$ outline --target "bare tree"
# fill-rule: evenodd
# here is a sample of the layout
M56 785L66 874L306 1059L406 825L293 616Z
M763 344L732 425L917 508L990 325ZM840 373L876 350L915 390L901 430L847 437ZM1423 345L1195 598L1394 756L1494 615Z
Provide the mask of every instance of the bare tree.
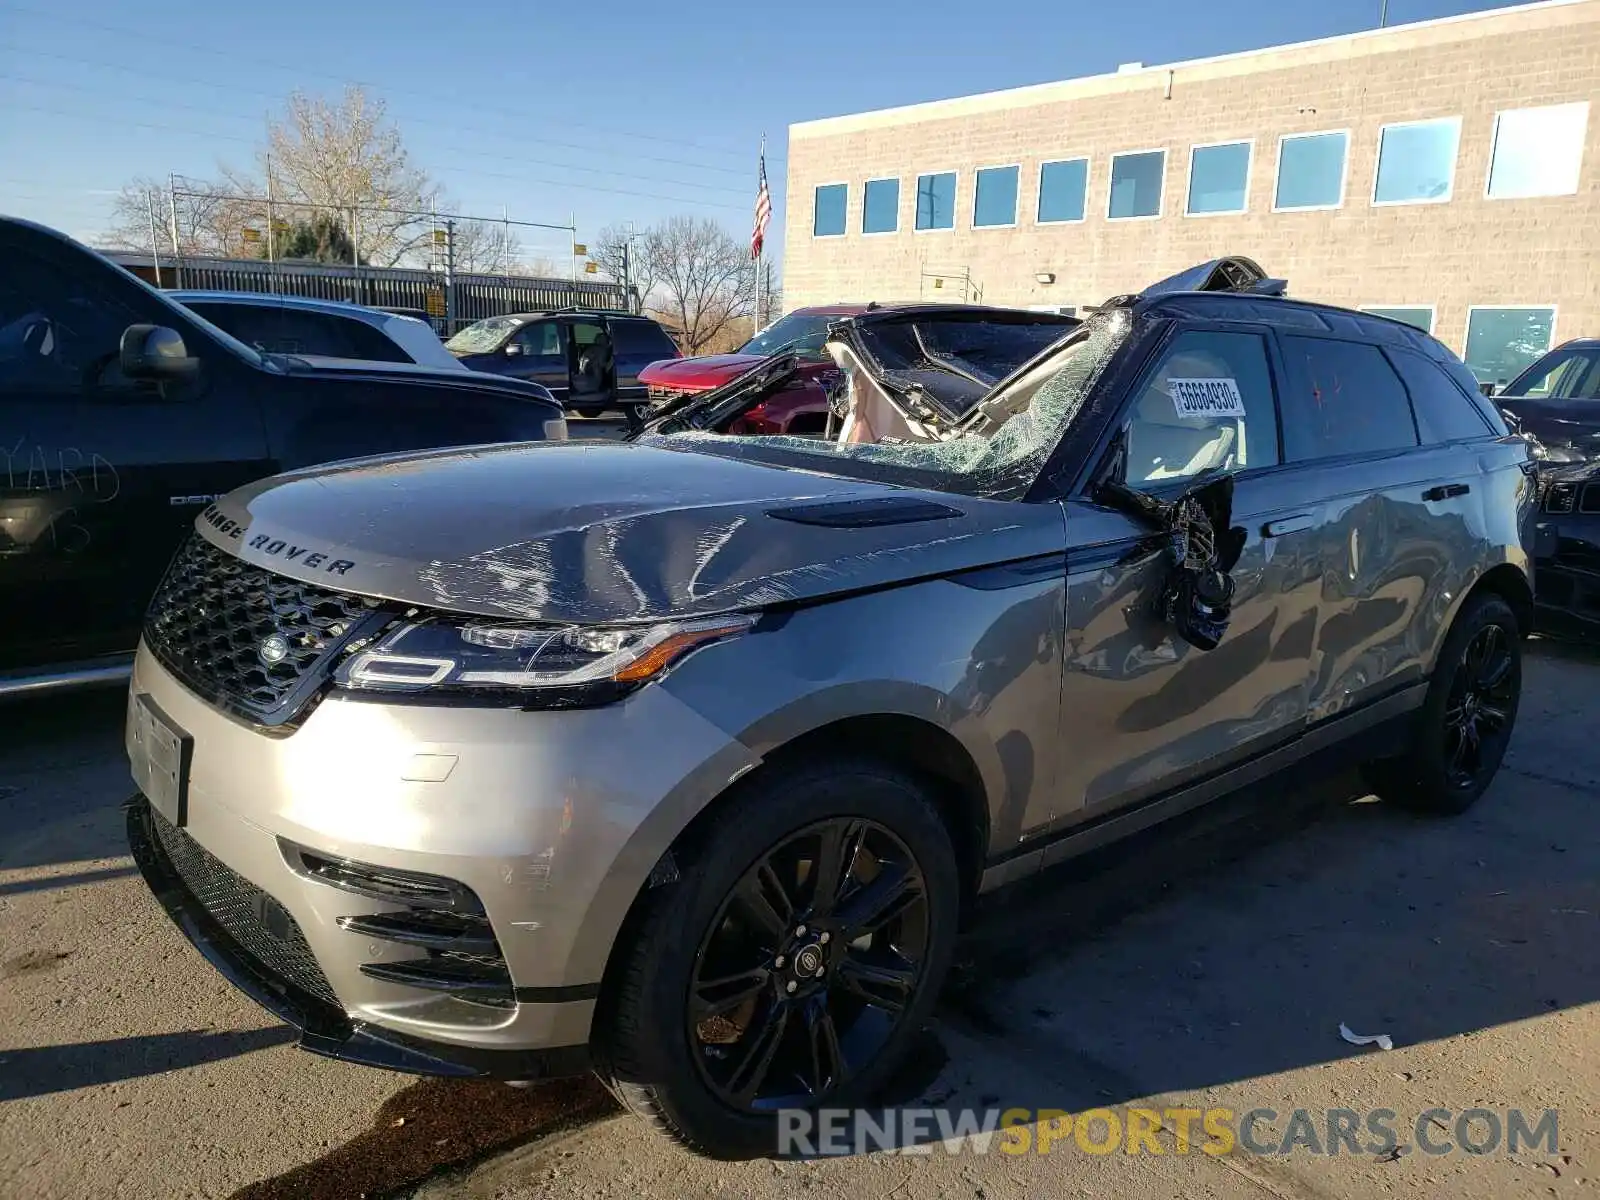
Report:
M225 172L229 184L246 194L261 196L269 189L275 200L327 207L340 213L364 260L390 266L431 239L431 222L417 215L435 206L440 188L410 158L398 129L387 118L383 101L369 98L363 89L351 85L338 103L296 92L291 95L283 118L269 122L267 143L260 156L260 176L266 184Z
M464 221L456 223L454 239L454 269L459 272L485 274L516 274L522 251L520 240L510 224L487 221Z
M174 201L167 181L142 176L127 183L113 202L111 224L105 236L108 246L148 252L152 243L152 213L161 254L171 250L175 235L180 252L190 255L222 255L237 250L250 215L236 202L225 198L225 189L213 184L184 184L182 196Z
M631 284L643 304L649 305L657 282L654 258L651 248L653 231L635 231L626 226L611 225L602 229L595 240L589 244L589 256L603 273L616 282Z
M666 316L668 323L680 330L684 352L694 354L717 339L733 321L751 311L754 277L747 246L711 219L675 216L650 229L641 248L647 254L657 293L650 307Z

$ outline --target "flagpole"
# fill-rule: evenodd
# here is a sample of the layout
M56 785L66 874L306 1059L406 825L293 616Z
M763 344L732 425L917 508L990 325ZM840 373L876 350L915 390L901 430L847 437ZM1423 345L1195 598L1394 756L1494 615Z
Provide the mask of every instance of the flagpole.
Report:
M761 319L762 295L762 270L764 254L764 235L757 247L755 258L754 297L754 327L753 334L760 332L763 327ZM764 171L765 133L761 139L759 162Z

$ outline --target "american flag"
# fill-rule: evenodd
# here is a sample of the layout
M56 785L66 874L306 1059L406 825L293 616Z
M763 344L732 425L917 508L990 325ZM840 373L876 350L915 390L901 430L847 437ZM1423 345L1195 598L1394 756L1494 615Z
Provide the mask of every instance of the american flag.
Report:
M759 258L764 244L764 236L771 218L772 206L765 165L764 144L763 140L759 161L759 181L754 213L754 224L751 239L751 259Z

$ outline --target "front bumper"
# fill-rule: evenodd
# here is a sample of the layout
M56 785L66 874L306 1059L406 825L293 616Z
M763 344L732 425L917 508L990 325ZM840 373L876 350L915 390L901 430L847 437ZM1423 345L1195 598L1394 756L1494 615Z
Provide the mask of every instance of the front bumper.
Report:
M180 873L168 848L173 838L188 839L188 835L167 825L142 796L137 794L125 804L130 850L148 886L181 932L225 979L255 1002L300 1032L300 1048L334 1059L415 1074L524 1080L581 1074L590 1067L587 1045L529 1050L492 1049L422 1040L351 1018L343 1009L312 992L247 948L200 900ZM217 875L227 874L243 899L258 891L189 838L192 856ZM298 927L290 921L290 936L277 940L287 954L309 953Z
M140 797L131 808L129 833L146 876L185 934L241 989L303 1032L308 1050L410 1071L527 1078L581 1065L606 963L628 909L677 830L717 785L751 760L750 753L659 687L603 709L554 712L361 702L329 695L292 731L264 731L229 717L192 694L141 645L130 686L130 718L147 698L189 742L186 807L174 826ZM130 719L128 751L137 765L149 760ZM620 753L649 733L649 753ZM446 933L447 949L428 945Z

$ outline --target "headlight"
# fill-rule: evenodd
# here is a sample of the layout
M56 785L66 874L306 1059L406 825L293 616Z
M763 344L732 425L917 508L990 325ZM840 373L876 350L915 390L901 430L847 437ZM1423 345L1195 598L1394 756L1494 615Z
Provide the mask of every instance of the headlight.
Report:
M641 626L564 626L504 624L486 621L435 619L405 623L345 662L335 676L339 685L350 690L392 693L449 693L484 696L500 693L520 703L557 706L603 704L653 680L697 648L747 632L757 618L738 614L724 617Z

